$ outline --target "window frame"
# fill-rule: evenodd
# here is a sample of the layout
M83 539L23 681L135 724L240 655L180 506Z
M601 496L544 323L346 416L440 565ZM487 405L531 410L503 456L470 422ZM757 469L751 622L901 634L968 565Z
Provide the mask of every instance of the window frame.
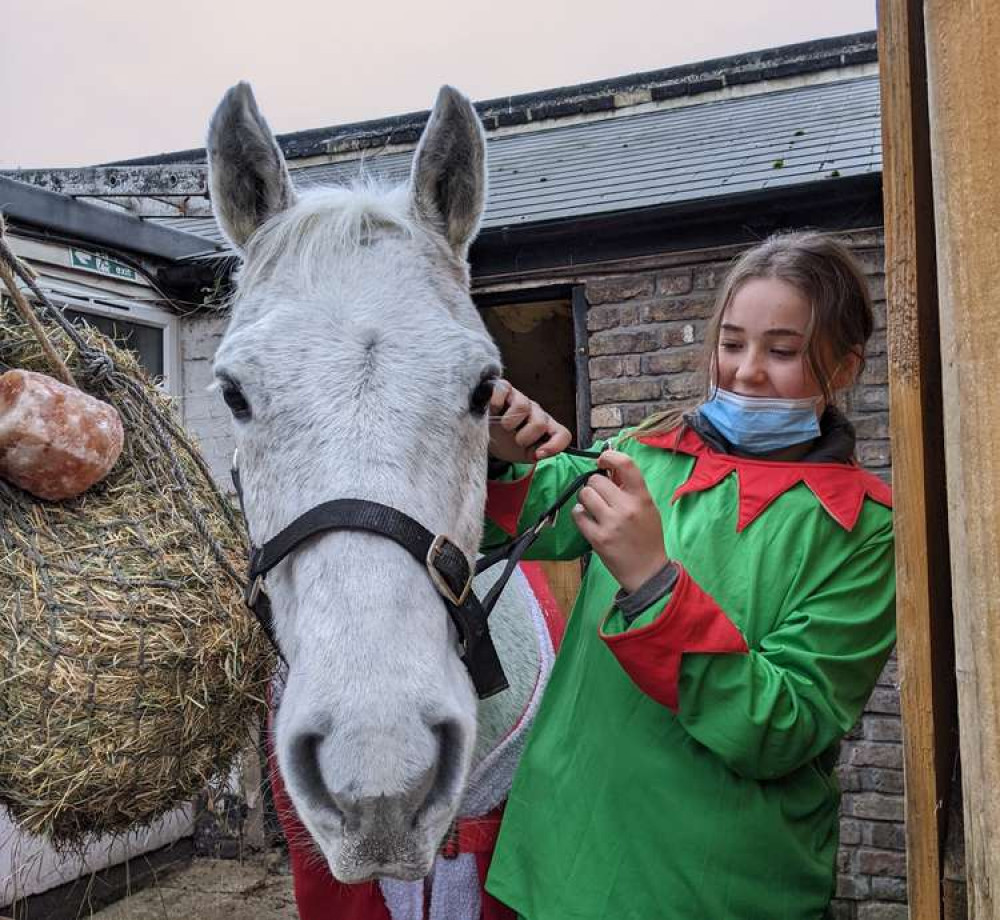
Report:
M127 298L118 300L78 297L56 288L50 288L44 292L55 305L81 313L104 317L160 329L163 336L163 379L160 386L169 396L180 399L182 393L182 376L180 346L180 323L177 315L163 308L136 302Z

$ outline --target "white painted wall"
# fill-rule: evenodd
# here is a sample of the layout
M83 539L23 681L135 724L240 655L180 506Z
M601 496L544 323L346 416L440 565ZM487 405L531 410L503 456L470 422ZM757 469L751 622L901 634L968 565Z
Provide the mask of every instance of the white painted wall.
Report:
M192 809L186 808L171 813L149 828L114 837L101 837L82 853L59 853L43 838L30 835L17 828L6 812L0 812L0 905L8 905L17 899L44 892L130 858L152 851L193 834Z
M197 442L218 484L227 492L231 491L230 468L234 444L231 417L218 392L209 392L208 387L213 383L212 368L215 353L228 322L228 314L213 314L183 319L180 330L182 419L187 431Z
M196 442L217 483L225 494L233 496L233 486L230 472L234 447L231 416L217 390L208 391L214 381L212 366L216 350L228 324L228 313L208 313L183 319L180 325L181 381L180 395L182 421L186 431ZM234 766L228 781L228 790L241 796L248 807L243 827L243 840L251 847L264 845L263 804L261 793L261 767L258 757L258 748L255 741L243 753L241 760Z

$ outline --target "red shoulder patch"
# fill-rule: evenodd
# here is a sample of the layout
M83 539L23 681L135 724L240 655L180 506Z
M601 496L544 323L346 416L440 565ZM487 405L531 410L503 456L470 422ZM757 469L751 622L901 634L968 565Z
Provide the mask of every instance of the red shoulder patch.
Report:
M719 453L709 448L691 428L679 427L665 434L639 438L643 444L693 456L697 458L688 480L674 492L672 502L686 494L707 490L718 484L731 473L737 473L739 489L739 509L737 530L742 531L758 517L782 494L801 482L805 483L831 517L846 530L851 531L856 525L866 496L887 507L892 507L891 488L875 476L854 465L831 463L802 463L756 460Z

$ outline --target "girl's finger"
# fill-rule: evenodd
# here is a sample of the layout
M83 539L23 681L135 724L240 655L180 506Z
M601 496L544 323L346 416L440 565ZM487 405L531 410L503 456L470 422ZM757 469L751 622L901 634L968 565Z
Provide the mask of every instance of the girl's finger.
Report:
M644 478L638 467L630 457L620 451L606 450L600 456L597 462L598 468L608 470L611 474L613 481L625 491L634 494L647 490Z
M599 527L597 523L594 519L587 511L582 504L578 503L571 509L571 514L578 529L587 541L592 543L599 531Z
M609 478L604 476L595 475L590 478L588 482L588 486L597 492L609 507L614 507L621 503L622 495L623 490Z
M550 417L544 439L536 451L536 455L539 459L559 453L568 447L572 439L572 435L568 429Z
M550 420L547 414L536 405L526 423L518 429L514 440L517 445L524 448L528 448L540 441L547 433Z
M579 491L577 498L578 502L595 521L599 522L605 519L608 515L611 509L608 503L592 486L588 484Z
M531 414L533 402L517 390L512 390L506 409L500 417L499 422L500 427L509 432L517 430Z
M510 382L505 379L498 379L493 386L489 404L489 410L491 415L497 415L501 414L507 404L508 399L514 391Z

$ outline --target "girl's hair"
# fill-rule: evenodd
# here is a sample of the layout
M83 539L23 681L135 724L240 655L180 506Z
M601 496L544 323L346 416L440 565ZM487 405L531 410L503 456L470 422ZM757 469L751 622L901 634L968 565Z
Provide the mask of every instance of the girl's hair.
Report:
M718 292L715 308L706 328L699 397L653 415L641 423L631 436L665 433L680 424L687 413L709 397L716 380L718 344L724 313L741 287L750 280L774 278L789 283L802 293L811 306L811 316L806 333L807 339L805 359L828 404L833 398L833 377L848 354L857 356L859 373L864 367L864 348L873 331L874 323L871 299L865 277L855 257L844 245L821 233L808 231L776 234L742 254L732 267Z

